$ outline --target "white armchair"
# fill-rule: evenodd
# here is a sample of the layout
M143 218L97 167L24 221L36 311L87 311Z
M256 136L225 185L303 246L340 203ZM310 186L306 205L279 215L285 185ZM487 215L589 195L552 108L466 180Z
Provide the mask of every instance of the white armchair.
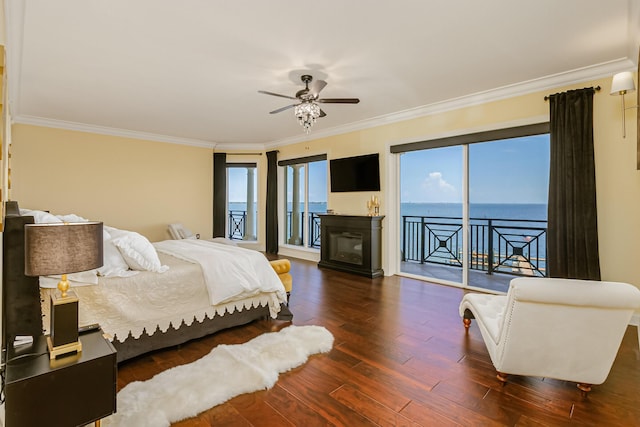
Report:
M603 383L607 378L628 324L635 310L640 308L640 289L626 283L546 278L517 278L512 280L507 295L496 295L469 293L463 297L459 310L468 332L472 318L476 321L486 345L492 362L498 372L497 376L500 381L506 382L508 374L553 378L578 383L578 387L585 393L591 390L591 385Z

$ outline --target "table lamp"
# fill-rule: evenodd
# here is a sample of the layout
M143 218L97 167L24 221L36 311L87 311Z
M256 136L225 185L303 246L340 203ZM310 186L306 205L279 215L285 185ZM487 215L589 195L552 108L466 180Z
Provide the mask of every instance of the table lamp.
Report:
M103 222L83 222L73 223L25 224L25 275L32 276L63 275L57 286L58 291L52 294L50 302L50 334L47 338L50 360L64 355L79 353L83 348L78 338L78 298L75 292L69 290L70 285L67 279L67 274L95 269L103 265Z

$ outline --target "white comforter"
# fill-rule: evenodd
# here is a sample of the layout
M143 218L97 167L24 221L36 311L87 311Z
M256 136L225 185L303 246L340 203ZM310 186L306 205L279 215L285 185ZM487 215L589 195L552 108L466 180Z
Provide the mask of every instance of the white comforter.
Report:
M154 243L156 250L193 263L197 263L201 266L209 295L210 303L216 305L256 295L262 292L276 292L280 298L285 298L285 290L279 278L264 256L259 252L234 246L207 241L191 239L170 240Z

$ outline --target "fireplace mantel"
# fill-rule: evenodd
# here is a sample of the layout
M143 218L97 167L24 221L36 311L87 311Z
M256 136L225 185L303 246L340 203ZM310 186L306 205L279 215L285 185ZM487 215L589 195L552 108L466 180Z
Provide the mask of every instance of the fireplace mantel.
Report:
M373 278L384 275L381 265L381 233L383 216L368 216L319 214L321 221L321 259L317 266L324 268L329 268L361 275Z

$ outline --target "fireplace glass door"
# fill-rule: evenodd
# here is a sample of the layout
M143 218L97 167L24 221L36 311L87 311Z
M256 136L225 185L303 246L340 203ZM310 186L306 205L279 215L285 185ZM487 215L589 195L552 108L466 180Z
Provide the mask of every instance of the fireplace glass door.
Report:
M330 260L359 265L363 265L363 236L361 233L345 232L330 232Z

